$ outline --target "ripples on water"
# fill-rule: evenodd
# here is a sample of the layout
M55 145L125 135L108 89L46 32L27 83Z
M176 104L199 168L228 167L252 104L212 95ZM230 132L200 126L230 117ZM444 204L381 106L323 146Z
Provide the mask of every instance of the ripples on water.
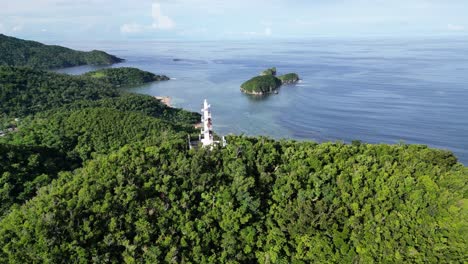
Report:
M295 42L184 42L86 43L63 43L73 47L85 49L104 49L128 60L113 67L130 66L167 75L176 79L166 82L156 83L133 89L137 92L153 95L167 95L173 97L173 103L178 107L199 111L203 99L207 98L213 106L214 126L219 134L229 134L266 135L278 138L291 138L316 141L341 140L348 142L355 139L373 143L396 143L400 142L425 144L439 148L453 150L464 164L468 164L468 45L467 40L346 40L321 39ZM240 84L265 68L277 66L279 73L297 72L303 80L300 84L281 88L279 94L261 98L244 95L239 90ZM62 71L75 74L93 69L93 67L77 67Z

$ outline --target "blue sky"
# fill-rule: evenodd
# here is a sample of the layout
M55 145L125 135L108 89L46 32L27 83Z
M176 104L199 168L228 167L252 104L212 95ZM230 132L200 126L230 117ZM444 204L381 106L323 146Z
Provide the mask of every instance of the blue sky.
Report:
M222 0L13 0L0 0L0 33L26 38L78 40L93 39L107 40L138 39L252 39L332 37L381 36L391 36L396 37L421 36L468 35L468 0L234 0L230 1Z

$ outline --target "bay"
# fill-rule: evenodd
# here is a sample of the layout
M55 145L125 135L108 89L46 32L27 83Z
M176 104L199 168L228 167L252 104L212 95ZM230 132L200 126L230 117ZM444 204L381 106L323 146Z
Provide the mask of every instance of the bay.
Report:
M207 41L201 42L157 41L107 42L64 42L59 44L83 50L101 49L127 60L111 67L135 67L159 74L165 74L171 77L171 81L155 83L132 88L131 92L172 97L173 106L199 112L203 99L208 99L213 109L214 130L219 134L264 135L279 139L288 138L300 140L329 141L345 141L360 140L364 142L396 144L400 142L422 144L453 151L462 163L468 166L468 39L437 38L425 39L352 39L343 40L327 38L287 41L282 40L260 41ZM279 73L297 72L303 80L296 85L283 86L277 95L258 97L242 94L239 89L242 83L268 67L277 67ZM80 74L100 67L85 66L58 70L70 74Z

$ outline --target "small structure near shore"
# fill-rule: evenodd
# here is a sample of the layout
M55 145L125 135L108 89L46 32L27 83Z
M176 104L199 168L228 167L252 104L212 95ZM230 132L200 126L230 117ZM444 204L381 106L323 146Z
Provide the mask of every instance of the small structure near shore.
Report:
M190 135L188 141L190 149L197 148L201 145L203 147L213 147L214 145L218 145L222 144L223 147L227 145L224 135L219 142L215 138L213 130L211 110L211 104L210 106L205 98L203 106L203 109L201 109L202 114L201 121L201 127L200 134L198 140L194 141L191 140Z

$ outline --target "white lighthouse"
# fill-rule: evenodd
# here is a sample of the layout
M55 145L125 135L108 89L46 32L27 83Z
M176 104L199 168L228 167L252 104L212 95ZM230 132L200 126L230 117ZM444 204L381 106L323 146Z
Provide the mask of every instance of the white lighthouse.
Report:
M214 145L220 145L224 147L228 144L224 136L222 137L222 141L216 140L215 141L212 122L211 107L205 98L203 105L203 109L201 109L202 116L201 119L201 129L198 141L192 141L189 134L188 137L188 141L189 149L198 149L199 146L213 148Z
M206 99L204 101L202 112L202 117L201 121L203 125L201 132L201 136L200 134L202 144L204 147L207 146L213 145L214 141L213 134L212 120L211 111L211 107L208 103Z

